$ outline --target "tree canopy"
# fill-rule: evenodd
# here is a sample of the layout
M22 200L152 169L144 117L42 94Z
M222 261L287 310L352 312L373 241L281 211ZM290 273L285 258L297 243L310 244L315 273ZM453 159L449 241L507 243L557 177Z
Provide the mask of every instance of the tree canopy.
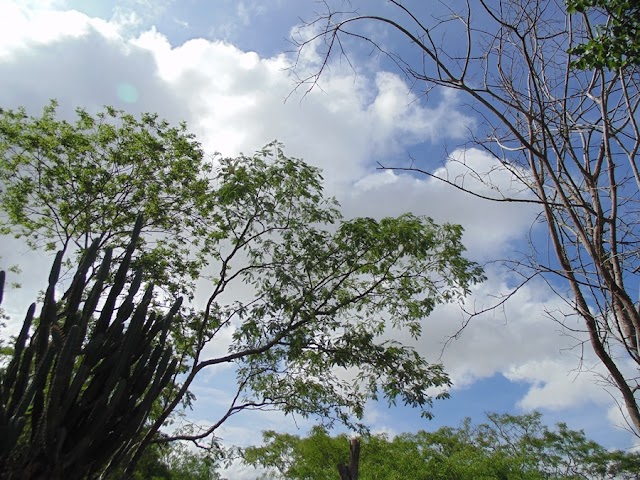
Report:
M207 296L203 303L177 313L171 341L182 368L164 394L132 459L134 465L150 443L186 439L197 442L211 437L227 418L245 409L277 408L285 412L318 417L327 424L337 421L357 429L367 429L361 421L367 400L381 398L418 407L428 417L432 400L429 387L446 387L450 381L441 364L430 364L413 349L394 339L394 329L402 330L417 338L421 333L424 319L440 303L460 301L483 277L482 268L465 258L460 225L438 225L430 218L406 214L396 218L342 218L336 200L324 197L320 172L300 159L287 157L276 141L252 155L205 162L199 146L183 125L179 130L147 113L139 119L109 108L95 117L80 109L75 126L55 118L55 105L49 105L40 118L28 117L24 110L3 110L0 131L3 164L1 205L5 230L24 237L35 247L43 238L66 248L72 243L80 253L91 238L98 249L110 244L116 253L125 234L133 228L133 212L145 215L132 265L143 272L142 281L153 281L174 293L186 288L182 278L199 278ZM162 436L158 433L189 394L189 387L204 368L233 363L237 378L228 408L220 410L218 421ZM221 337L231 339L222 347L206 348Z
M443 427L435 431L422 431L401 434L391 438L384 434L374 435L361 439L359 480L396 479L427 480L491 480L596 479L635 479L640 471L640 454L620 451L610 451L586 437L584 432L572 430L561 422L552 429L543 424L540 413L517 415L491 413L487 415L488 422L475 425L468 418L458 427ZM337 478L336 465L349 459L349 438L344 434L332 436L322 427L314 427L305 437L268 431L263 432L263 445L250 447L244 450L244 462L266 471L260 478L299 480L307 479L328 480Z
M210 207L207 200L212 165L185 124L174 128L155 114L143 114L138 118L110 107L93 115L79 107L75 123L57 118L57 103L52 100L39 117L30 117L25 109L0 109L0 213L0 232L23 238L31 247L71 251L78 259L96 238L100 248L112 248L116 257L124 251L138 214L144 218L141 241L134 258L134 266L144 267L146 278L173 295L192 293L192 280L198 277L203 265L204 216Z
M629 0L569 0L566 5L570 13L581 14L585 27L586 40L570 50L572 54L577 55L578 59L573 63L580 69L605 67L612 70L629 66L640 66L640 5L637 1ZM594 26L592 22L595 15L601 17L594 20L598 23Z

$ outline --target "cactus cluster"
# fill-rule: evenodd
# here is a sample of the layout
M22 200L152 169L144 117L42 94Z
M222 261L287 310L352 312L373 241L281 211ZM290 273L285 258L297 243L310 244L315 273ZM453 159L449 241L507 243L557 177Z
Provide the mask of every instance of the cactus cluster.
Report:
M96 242L86 251L69 288L59 302L54 295L62 263L62 251L56 255L40 316L35 318L35 304L31 305L16 340L11 360L0 373L0 479L75 479L98 478L119 467L139 439L153 404L176 371L177 363L166 340L172 319L181 305L178 300L165 316L148 313L153 291L151 284L138 296L142 281L142 272L138 271L130 282L128 273L142 222L139 217L126 252L113 279L109 281L112 253L107 249L89 288L86 277L98 258L99 248ZM0 277L0 303L4 284L3 273Z

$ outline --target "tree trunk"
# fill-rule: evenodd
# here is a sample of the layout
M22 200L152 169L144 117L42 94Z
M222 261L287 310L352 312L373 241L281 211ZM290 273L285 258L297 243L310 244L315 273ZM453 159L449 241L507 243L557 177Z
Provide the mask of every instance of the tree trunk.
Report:
M349 465L342 464L338 464L337 468L340 476L340 480L358 480L359 470L360 444L360 438L352 438L350 441L350 456Z

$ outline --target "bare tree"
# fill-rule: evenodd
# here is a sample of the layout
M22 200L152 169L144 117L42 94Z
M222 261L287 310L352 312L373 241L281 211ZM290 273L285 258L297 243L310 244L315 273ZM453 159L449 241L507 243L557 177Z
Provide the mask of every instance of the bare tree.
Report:
M374 52L389 60L427 94L433 87L446 87L462 92L482 123L470 133L469 144L481 148L497 160L495 169L508 171L530 194L516 198L496 191L495 197L467 189L457 178L435 177L467 193L499 202L534 202L540 205L549 236L542 241L531 234L532 254L510 263L526 280L542 276L584 322L592 348L608 372L606 380L620 391L629 427L640 437L640 409L638 403L640 356L640 315L634 300L638 294L639 250L639 196L640 176L637 159L640 137L637 115L640 80L637 67L612 71L600 68L585 71L573 69L570 48L595 36L594 18L585 13L569 15L562 0L536 0L468 1L457 10L442 2L437 8L447 14L425 18L403 2L390 0L393 9L382 16L338 11L326 2L327 11L305 26L308 33L298 48L320 48L324 60L311 76L301 75L299 88L315 88L333 55L347 58L357 39L373 47ZM374 23L410 43L414 53L400 55L385 48L369 27ZM490 185L490 176L476 172L466 164L468 174ZM412 166L398 169L417 171L433 177L434 172ZM555 314L558 321L565 322L565 314Z

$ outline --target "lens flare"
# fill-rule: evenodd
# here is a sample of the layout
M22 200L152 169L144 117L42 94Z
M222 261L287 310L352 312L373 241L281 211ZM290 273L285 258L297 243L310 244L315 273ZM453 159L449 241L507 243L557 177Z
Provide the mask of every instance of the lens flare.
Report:
M129 83L124 82L117 85L117 94L118 98L124 102L129 103L136 103L139 97L138 91L135 86Z

